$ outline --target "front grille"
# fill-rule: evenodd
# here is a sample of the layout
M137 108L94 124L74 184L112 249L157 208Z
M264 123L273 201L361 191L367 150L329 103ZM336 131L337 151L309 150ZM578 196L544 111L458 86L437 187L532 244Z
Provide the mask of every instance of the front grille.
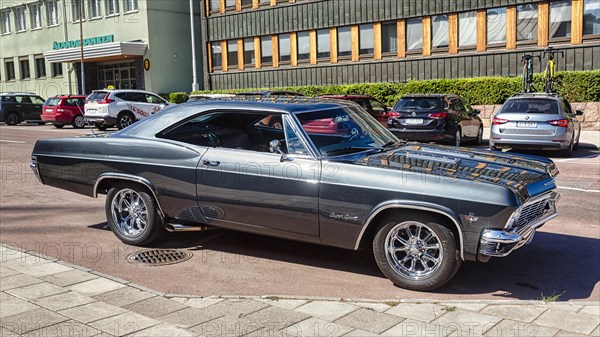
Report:
M550 213L555 211L551 198L552 194L547 194L547 195L539 199L533 201L524 205L521 210L518 217L515 220L512 226L512 229L517 230L521 229L529 224L534 222Z
M547 130L523 129L500 129L500 133L502 134L509 135L553 135L555 131L551 130Z

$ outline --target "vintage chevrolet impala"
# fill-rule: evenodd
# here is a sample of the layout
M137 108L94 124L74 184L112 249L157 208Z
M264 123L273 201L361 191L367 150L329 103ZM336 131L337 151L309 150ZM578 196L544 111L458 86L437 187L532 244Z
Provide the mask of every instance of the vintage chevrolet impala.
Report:
M106 194L105 208L109 226L119 239L130 245L146 245L166 231L198 230L213 226L350 249L372 248L378 267L397 286L417 290L433 290L451 279L463 261L486 261L493 257L503 257L530 242L537 228L557 215L554 177L558 174L556 166L548 159L471 149L401 142L359 106L349 102L300 98L273 100L230 100L193 102L170 108L115 133L72 138L39 140L34 147L31 166L42 183L92 197ZM270 117L282 118L283 129L270 127L261 122Z

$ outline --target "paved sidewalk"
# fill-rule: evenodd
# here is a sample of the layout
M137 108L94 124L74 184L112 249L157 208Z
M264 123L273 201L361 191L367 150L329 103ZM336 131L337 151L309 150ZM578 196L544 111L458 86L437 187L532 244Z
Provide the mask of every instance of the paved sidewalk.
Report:
M444 303L428 301L380 301L313 298L288 298L269 296L251 298L231 297L212 297L204 298L164 294L118 279L60 261L0 245L0 336L195 336L389 336L561 336L600 335L600 303L582 302L545 303L540 301L449 301Z

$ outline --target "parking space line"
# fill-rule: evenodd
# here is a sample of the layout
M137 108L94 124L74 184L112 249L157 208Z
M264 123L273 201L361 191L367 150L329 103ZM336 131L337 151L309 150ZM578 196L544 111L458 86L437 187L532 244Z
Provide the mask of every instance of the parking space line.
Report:
M0 142L13 143L22 144L26 144L26 142L20 141L4 140L0 140Z
M557 186L558 189L563 189L577 191L589 193L600 193L600 190L592 190L584 189L569 187Z

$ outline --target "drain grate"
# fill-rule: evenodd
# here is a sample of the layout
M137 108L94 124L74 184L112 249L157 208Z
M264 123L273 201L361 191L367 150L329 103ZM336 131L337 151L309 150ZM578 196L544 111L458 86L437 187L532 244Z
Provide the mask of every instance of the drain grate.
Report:
M191 258L192 254L189 250L175 249L151 249L136 252L129 254L126 259L131 263L147 265L153 266L173 264L183 262Z

